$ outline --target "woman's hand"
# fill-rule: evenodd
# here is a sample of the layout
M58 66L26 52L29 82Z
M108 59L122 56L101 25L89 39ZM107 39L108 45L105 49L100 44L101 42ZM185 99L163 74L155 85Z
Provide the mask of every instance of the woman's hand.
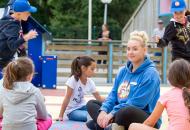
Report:
M103 128L103 123L102 125L104 118L109 114L105 113L107 112L101 111L99 115L98 114L97 123L98 125Z
M111 124L111 121L113 117L114 116L110 113L108 114L104 117L104 119L102 123L102 128L106 128L107 127L110 122Z

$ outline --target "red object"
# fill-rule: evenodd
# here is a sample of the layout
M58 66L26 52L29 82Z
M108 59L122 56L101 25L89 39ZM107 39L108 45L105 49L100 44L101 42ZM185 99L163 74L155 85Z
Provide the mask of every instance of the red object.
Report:
M54 60L54 58L45 58L48 60Z

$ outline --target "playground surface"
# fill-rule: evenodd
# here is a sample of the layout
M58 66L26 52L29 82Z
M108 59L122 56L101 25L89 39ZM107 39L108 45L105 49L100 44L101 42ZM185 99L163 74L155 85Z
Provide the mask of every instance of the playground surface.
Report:
M66 86L57 86L57 89L41 89L42 92L45 97L45 102L48 112L51 114L54 121L52 127L48 130L88 130L88 129L83 122L79 122L69 121L66 119L62 122L57 122L54 120L58 117L62 102L63 101L66 90ZM97 84L97 89L100 93L101 95L106 96L111 91L112 85L113 84L99 84L98 86ZM164 111L162 118L162 120L163 122L160 130L165 130L168 124L168 120L166 112ZM161 85L161 94L167 91L167 90L171 88L165 85ZM86 98L87 101L94 98L91 95L87 95Z

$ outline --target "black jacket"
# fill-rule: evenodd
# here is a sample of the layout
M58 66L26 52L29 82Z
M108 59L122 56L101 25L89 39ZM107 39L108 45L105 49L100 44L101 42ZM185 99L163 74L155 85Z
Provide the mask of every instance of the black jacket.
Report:
M0 28L4 28L0 30L0 61L0 65L2 61L3 62L7 62L11 61L14 57L14 55L16 52L19 46L23 44L25 42L22 36L20 36L21 25L19 21L15 20L10 16L5 16L7 17L3 17L0 21Z
M172 48L172 61L178 58L182 58L188 60L190 63L190 18L188 15L187 17L186 24L184 25L175 21L175 19L171 19L170 23L167 26L165 30L164 37L159 40L158 47L163 47L167 46L169 42L171 42Z

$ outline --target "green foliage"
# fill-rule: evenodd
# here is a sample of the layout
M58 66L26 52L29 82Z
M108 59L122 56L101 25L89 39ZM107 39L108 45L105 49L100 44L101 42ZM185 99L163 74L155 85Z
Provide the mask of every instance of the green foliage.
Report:
M110 7L109 17L110 17L116 20L121 27L125 27L124 26L129 19L133 13L135 9L136 9L139 4L141 0L113 0Z
M88 35L88 0L30 0L30 3L38 8L38 12L34 14L31 14L38 20L39 20L42 25L46 25L47 28L51 31L52 31L54 37L61 38L77 38L82 39L82 38L86 39ZM113 2L108 5L108 24L113 35L114 40L115 39L120 39L121 37L121 33L122 29L126 23L129 19L133 12L139 4L141 0L113 0L111 1ZM92 16L92 22L93 30L92 34L94 39L96 39L101 29L101 26L103 22L104 9L104 5L101 2L101 0L92 0ZM8 1L9 0L0 0L0 7L5 6Z
M0 8L5 7L7 3L7 0L0 0Z

